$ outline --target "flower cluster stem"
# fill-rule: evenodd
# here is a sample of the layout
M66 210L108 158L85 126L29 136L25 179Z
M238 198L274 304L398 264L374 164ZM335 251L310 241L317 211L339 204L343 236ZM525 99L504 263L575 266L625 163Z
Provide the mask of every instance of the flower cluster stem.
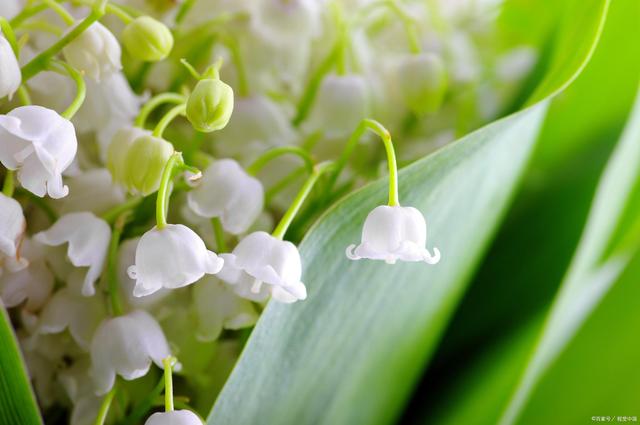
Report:
M282 240L290 225L304 203L318 179L324 173L332 169L336 164L330 161L326 161L315 166L312 173L305 182L288 209L271 235Z
M9 43L13 51L13 52L17 59L19 56L19 49L17 41L12 26L8 20L0 15L0 28L4 36Z
M256 159L247 169L248 173L255 176L266 164L280 156L287 154L292 154L298 156L304 161L305 167L311 174L313 172L314 162L309 153L303 148L296 146L281 146L283 147L278 147L268 150Z
M99 409L98 414L95 421L94 420L94 425L103 425L105 422L107 416L114 397L116 393L117 386L115 382L112 389L107 393L102 402Z
M50 63L50 68L54 71L63 74L65 74L72 78L76 86L76 96L68 108L60 114L61 116L69 120L75 115L82 105L86 97L86 85L82 73L67 63L63 61L52 59Z
M6 171L5 178L3 183L2 192L5 196L10 197L12 197L14 193L15 189L15 183L14 178L15 172L16 171L7 169Z
M48 8L52 10L63 20L66 25L70 26L74 24L75 20L71 14L61 5L54 0L40 0L46 4Z
M177 93L162 93L151 98L141 109L135 121L135 126L137 127L144 128L146 121L153 110L159 106L163 104L168 103L181 104L186 102L186 98L184 95Z
M175 357L170 356L164 359L163 358L164 372L165 394L165 411L169 412L174 410L173 389L172 373L172 369L176 361Z
M122 212L114 224L108 252L107 265L107 278L109 298L113 316L121 316L124 312L120 296L119 283L117 272L117 265L118 249L122 232L130 214L130 211Z
M211 220L215 238L217 252L228 252L228 248L225 239L224 235L224 231L219 217L213 217Z
M182 103L175 106L166 113L161 119L153 131L153 137L162 137L166 129L173 120L180 115L184 115L186 112L186 103Z
M169 158L163 170L156 200L156 216L157 228L160 229L166 227L167 223L166 215L168 211L169 202L171 187L171 181L176 171L188 171L197 175L201 175L200 170L185 163L181 152L174 152Z

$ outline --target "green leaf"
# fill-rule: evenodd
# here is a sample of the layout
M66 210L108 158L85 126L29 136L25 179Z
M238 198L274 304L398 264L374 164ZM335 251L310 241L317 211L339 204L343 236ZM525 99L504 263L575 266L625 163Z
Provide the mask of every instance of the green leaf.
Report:
M599 185L584 233L573 260L532 355L503 415L500 423L509 424L516 422L530 395L544 373L571 340L579 328L606 294L628 264L630 257L627 252L607 249L612 243L612 239L630 201L632 190L640 177L640 95L639 90L632 115L621 139L609 162Z
M18 424L22 425L41 424L42 422L33 392L31 388L22 357L8 316L4 307L0 307L0 408L0 425L11 425Z
M307 301L291 305L272 303L266 308L212 413L209 424L263 423L387 423L393 419L404 402L465 287L468 278L497 225L533 147L548 104L542 104L483 128L452 145L402 170L400 174L401 202L424 211L430 226L430 242L443 252L443 260L433 268L421 263L390 265L371 261L350 262L343 252L348 245L359 241L362 224L370 210L386 202L386 181L379 181L348 197L326 214L310 232L300 246L309 294Z

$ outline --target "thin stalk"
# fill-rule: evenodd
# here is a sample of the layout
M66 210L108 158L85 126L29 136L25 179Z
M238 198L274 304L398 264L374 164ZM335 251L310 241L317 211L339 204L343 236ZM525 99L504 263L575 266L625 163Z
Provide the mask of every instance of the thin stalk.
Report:
M300 167L292 172L288 175L284 177L267 190L265 194L265 204L269 204L269 203L274 197L276 195L294 181L295 181L303 175L304 175L306 171L305 167Z
M164 359L163 358L164 372L165 394L165 411L169 412L174 410L173 391L172 368L176 361L174 357L170 356Z
M105 7L108 0L96 0L88 16L68 33L47 49L36 56L28 63L22 67L22 75L23 83L27 81L38 73L47 68L49 61L54 57L67 45L81 34L94 23L100 19L105 13Z
M24 9L18 14L11 19L10 22L13 28L17 28L21 26L22 23L31 17L43 11L48 9L47 5L43 3L39 3L34 6L28 7Z
M157 228L160 229L166 227L167 223L166 216L168 209L171 187L171 182L175 171L188 171L196 175L201 174L200 170L184 163L183 157L181 152L174 152L168 160L163 170L156 200L156 216Z
M86 96L86 85L82 73L67 63L52 58L51 65L56 65L63 68L63 71L55 67L51 67L52 70L61 74L65 74L71 77L76 85L77 88L76 95L73 101L67 109L61 113L61 116L69 120L75 115L82 105Z
M142 420L153 407L156 399L160 396L164 387L164 376L162 376L154 388L147 395L140 403L135 406L129 415L122 423L122 425L130 425L137 424L142 422Z
M407 37L409 48L412 54L417 54L421 53L421 47L416 24L415 20L398 4L396 0L387 0L385 3L391 11L399 17L403 24Z
M153 136L161 138L164 132L170 123L177 117L186 113L186 103L181 103L170 110L163 116L156 126L153 131Z
M134 18L130 12L131 8L126 8L130 10L128 11L122 6L116 4L110 1L106 5L105 9L105 13L113 15L120 19L123 23L127 24L134 20ZM93 3L92 0L71 0L73 4L78 4L82 5L89 6ZM139 12L135 14L139 16L143 14L138 11Z
M248 173L255 176L263 167L271 161L283 155L292 154L301 158L304 162L306 168L310 173L313 172L314 162L310 155L306 150L296 146L283 146L270 149L265 152L256 159L247 169Z
M17 93L20 101L23 105L31 105L32 101L28 90L26 86L27 85L22 84L18 89Z
M159 106L166 103L173 103L178 104L186 102L186 98L184 95L177 93L162 93L151 98L141 109L135 121L135 126L137 127L144 128L146 121L153 110Z
M247 74L241 54L239 45L235 39L229 35L221 32L218 36L223 44L227 47L231 55L232 62L233 62L236 69L238 81L238 93L240 97L247 97L249 94L249 87Z
M74 24L75 20L71 14L62 6L54 0L40 0L44 3L52 10L63 20L66 25L70 26Z
M15 172L16 171L7 169L6 171L5 178L3 183L2 192L5 196L9 197L13 197L13 196L15 189Z
M112 208L101 214L101 218L109 223L115 222L120 215L133 209L134 209L142 202L143 198L137 197L133 197L128 199L122 203Z
M287 230L317 181L322 174L333 168L336 165L330 161L326 161L315 166L312 173L305 182L288 209L274 230L272 236L282 240Z
M103 425L106 419L108 413L115 394L117 386L115 382L113 387L107 394L103 400L99 410L95 422L94 420L94 425Z
M118 248L123 229L131 212L127 211L120 215L113 226L112 235L109 247L107 261L107 277L109 298L112 311L113 316L120 316L124 312L120 296L118 275L117 272L117 266Z
M228 247L224 235L224 231L219 217L212 217L211 221L214 233L217 251L220 253L224 252L228 252Z
M19 49L16 37L11 24L6 18L0 16L0 28L4 36L9 43L13 51L13 52L17 59L19 56Z

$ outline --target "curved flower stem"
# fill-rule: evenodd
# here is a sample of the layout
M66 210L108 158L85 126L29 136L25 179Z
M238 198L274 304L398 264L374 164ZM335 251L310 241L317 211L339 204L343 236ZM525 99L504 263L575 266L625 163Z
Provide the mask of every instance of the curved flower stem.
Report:
M9 43L13 51L13 52L17 59L19 56L19 49L16 37L11 24L6 18L0 16L0 28L4 36Z
M170 110L164 115L158 123L153 131L153 136L161 138L164 132L168 126L177 116L186 114L186 103L181 103Z
M394 206L399 205L398 194L397 164L391 136L388 130L381 124L377 121L370 119L363 119L352 134L336 164L335 168L330 176L326 191L327 195L331 192L341 171L343 170L360 139L367 129L372 131L378 135L382 140L384 144L387 158L389 173L389 197L388 206Z
M101 218L109 223L115 222L122 214L134 209L141 203L143 198L137 197L133 197L128 199L122 203L112 208L101 214Z
M168 210L171 187L171 181L176 171L188 171L196 175L201 174L200 170L184 163L183 157L181 152L174 152L168 160L163 170L156 200L156 216L157 228L160 229L165 228L167 224L166 215Z
M287 230L320 176L334 167L335 163L330 161L326 161L315 166L312 173L305 182L288 209L271 235L282 240Z
M421 53L421 47L415 20L398 4L396 0L388 0L384 2L390 10L396 14L403 24L407 37L409 48L412 54L417 54Z
M240 97L245 97L249 95L249 85L246 71L238 43L233 37L225 33L220 33L218 36L221 42L226 46L230 53L232 61L236 69L238 84L238 93Z
M224 252L228 252L228 247L226 243L224 235L224 231L219 217L213 217L211 220L215 238L217 252L221 253Z
M24 83L47 67L50 60L56 55L68 44L81 34L94 23L100 19L105 13L105 9L107 0L96 0L91 9L90 14L69 32L47 49L40 53L24 66L22 68L22 78Z
M121 6L117 5L112 2L108 2L105 7L105 13L113 15L120 19L123 23L127 24L134 20L134 18L131 13ZM71 2L77 5L82 5L89 6L93 3L92 0L71 0ZM141 12L136 15L142 15Z
M10 20L11 25L15 28L20 27L25 21L31 17L36 15L39 13L48 9L47 5L43 3L40 3L33 6L24 8L24 9Z
M16 171L7 169L6 171L5 178L3 183L2 192L5 196L9 197L13 197L13 196L15 189L15 183L14 178L15 172Z
M75 19L67 10L54 0L40 0L45 4L46 4L48 8L52 10L63 20L66 25L70 26L75 23Z
M75 82L77 89L76 95L72 103L66 110L61 113L61 116L69 120L75 115L84 102L86 95L86 85L82 73L67 63L56 59L52 59L50 65L55 65L62 68L62 70L53 66L50 69L61 74L65 74L71 77Z
M296 146L283 146L270 149L265 152L254 161L247 169L248 173L255 176L267 163L280 156L287 154L292 154L301 158L304 162L306 169L311 173L313 172L314 162L310 155L306 150Z
M172 356L168 356L167 358L163 359L164 371L165 395L165 411L169 412L174 410L173 392L172 371L172 367L176 362L176 358Z
M26 86L27 85L22 84L18 89L17 93L20 101L23 105L31 105L32 101L28 90Z
M135 126L137 127L144 128L146 121L148 117L155 108L163 104L168 103L173 103L178 104L186 102L186 98L184 95L177 93L162 93L151 98L141 109L135 121Z
M116 393L117 384L115 382L112 389L108 392L104 398L97 415L94 425L103 425L105 421L111 405L113 399Z
M164 387L164 375L159 380L155 387L151 390L143 400L135 406L129 415L122 421L122 425L132 425L137 424L142 422L142 420L153 407L156 399L160 396Z
M300 167L292 172L288 175L284 177L267 190L265 194L265 204L269 204L269 203L273 198L278 193L286 187L291 183L296 180L303 175L306 171L306 167Z
M109 298L113 316L119 316L123 314L122 302L120 298L119 283L117 272L117 266L118 248L123 229L130 215L130 211L125 211L119 215L113 227L111 239L108 252L107 263L107 278Z

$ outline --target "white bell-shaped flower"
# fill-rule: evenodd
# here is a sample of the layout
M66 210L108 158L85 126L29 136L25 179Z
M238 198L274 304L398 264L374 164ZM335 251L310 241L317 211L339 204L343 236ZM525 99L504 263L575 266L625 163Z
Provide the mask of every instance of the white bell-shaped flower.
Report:
M145 423L145 425L203 425L201 419L194 413L188 410L173 410L175 411L160 412L156 412L149 417Z
M108 29L98 22L95 22L77 37L63 48L63 55L70 65L83 72L95 80L98 81L115 73L122 69L121 60L121 48L116 38Z
M244 233L257 218L262 210L264 201L264 190L260 181L250 175L235 161L231 159L224 159L213 162L203 173L202 177L199 181L199 185L188 194L188 205L197 215L207 218L219 217L224 229L230 233L237 234Z
M38 311L48 300L54 285L54 277L43 261L36 261L30 260L28 267L22 269L14 272L5 272L0 277L0 298L6 307L14 307L24 303L24 309L30 312Z
M155 319L144 310L137 310L125 315L116 317L103 321L96 331L92 339L90 351L91 355L91 375L94 381L97 395L105 394L112 388L117 374L130 381L146 375L153 361L158 367L163 368L162 360L171 354L164 333Z
M53 198L62 198L68 194L68 188L62 184L62 172L73 162L77 149L77 141L74 128L71 122L67 120L54 111L37 105L17 107L5 115L0 115L0 161L4 166L12 170L18 170L17 177L23 187L41 198L47 193Z
M106 315L103 299L96 297L87 298L73 293L73 291L67 288L63 288L57 292L44 307L40 317L40 323L38 329L39 333L44 334L59 333L68 328L71 335L81 348L88 350L90 345L92 336L100 323Z
M134 296L145 296L153 293L163 288L178 288L194 283L206 274L214 274L219 272L224 262L213 252L208 250L200 237L192 230L181 224L168 224L162 229L154 228L144 234L138 244L135 257L135 265L129 267L128 272L131 279L136 279L136 285L133 292Z
M308 119L304 126L309 133L320 131L328 138L347 137L368 114L369 108L369 95L366 81L362 76L354 75L329 75L323 80Z
M129 306L142 309L149 310L159 303L163 299L172 293L170 289L161 289L149 295L141 297L134 296L134 289L136 284L135 280L130 278L127 270L131 265L135 263L135 257L137 248L140 238L127 239L120 244L118 254L118 265L117 269L118 275L118 281L120 285L121 293Z
M433 256L425 247L427 238L426 223L420 211L413 207L391 206L377 206L366 218L362 233L362 241L360 245L351 245L346 249L347 258L354 260L365 258L385 261L389 264L394 264L397 260L414 262L423 261L429 264L437 264L440 259L440 251L435 247Z
M18 61L9 43L0 30L0 98L7 96L12 97L17 90L21 83L21 73Z
M94 168L68 179L69 195L61 200L55 203L54 207L61 214L80 211L88 211L96 214L100 214L124 202L126 198L124 190L119 186L114 184L110 172L104 168Z
M78 212L64 215L48 230L38 233L34 237L37 241L50 246L57 246L65 243L69 244L67 252L69 260L76 267L88 267L82 286L82 295L91 296L95 294L95 283L103 270L111 235L111 229L105 221L88 212Z
M255 24L257 32L274 42L281 41L287 41L293 39L297 40L298 44L303 44L301 40L308 42L307 37L313 36L317 32L319 28L321 16L320 11L321 4L315 0L260 0L256 2Z
M17 201L12 198L0 193L0 264L4 264L9 268L17 268L11 266L14 265L23 267L27 265L20 257L19 249L26 227L26 221L23 214L21 205ZM7 256L6 260L1 257Z
M236 292L240 294L245 291L250 284L249 291L259 296L265 285L272 297L278 301L288 303L306 299L307 294L305 285L301 281L302 268L300 255L296 246L290 242L278 239L265 232L258 231L248 235L240 241L231 254L220 254L225 262L223 270L218 277L232 285L243 285L242 289Z
M230 287L214 276L206 276L194 285L193 299L198 320L197 337L203 341L212 341L218 338L223 329L236 330L252 326L257 322L258 314L251 302L234 294Z

